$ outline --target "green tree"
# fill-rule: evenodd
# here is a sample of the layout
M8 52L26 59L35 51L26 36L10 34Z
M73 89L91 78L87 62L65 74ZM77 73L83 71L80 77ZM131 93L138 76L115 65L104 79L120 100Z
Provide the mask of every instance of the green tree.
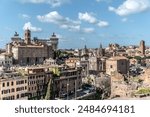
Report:
M135 56L134 59L135 59L139 62L137 63L141 63L142 57L138 56Z
M58 68L59 67L56 67L52 69L54 75L56 76L60 76L60 72Z
M130 56L126 57L129 59L133 59L134 58Z
M139 56L138 56L133 57L137 60L140 60L143 59Z
M53 59L59 58L59 57L61 53L61 51L60 50L56 50L55 52L54 50L54 58Z

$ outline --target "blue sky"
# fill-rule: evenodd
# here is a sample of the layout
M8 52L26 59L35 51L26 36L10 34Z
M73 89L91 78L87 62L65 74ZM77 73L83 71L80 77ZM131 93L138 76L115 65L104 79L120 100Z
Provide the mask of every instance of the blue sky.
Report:
M54 31L60 38L59 44L59 48L82 48L85 44L89 47L94 48L98 47L101 42L105 47L110 43L117 43L123 45L138 45L140 40L146 40L146 45L150 45L150 0L0 0L0 48L5 48L5 44L9 42L15 31L17 31L23 39L24 29L29 28L32 32L32 37L49 38Z

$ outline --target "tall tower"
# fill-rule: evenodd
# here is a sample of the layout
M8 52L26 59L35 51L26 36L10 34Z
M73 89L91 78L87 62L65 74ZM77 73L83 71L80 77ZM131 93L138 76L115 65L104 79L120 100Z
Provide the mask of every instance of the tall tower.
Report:
M52 47L53 50L57 50L58 48L58 39L55 34L56 33L53 33L50 39Z
M145 42L146 41L142 40L140 42L140 47L139 48L141 52L142 55L145 55Z
M25 29L25 34L24 35L25 39L25 43L28 45L29 44L31 44L31 32L28 28L26 31Z
M88 54L88 50L86 44L84 48L85 54Z
M98 49L97 56L99 57L103 57L105 53L105 50L103 48L101 42L100 45Z
M86 44L82 50L81 56L82 54L82 56L85 55L83 56L88 55L88 50Z

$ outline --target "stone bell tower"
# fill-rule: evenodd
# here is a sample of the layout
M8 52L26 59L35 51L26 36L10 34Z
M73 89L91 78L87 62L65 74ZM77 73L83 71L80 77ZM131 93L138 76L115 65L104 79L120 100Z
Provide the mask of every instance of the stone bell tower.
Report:
M25 29L24 38L26 39L24 39L26 44L28 45L31 44L31 32L28 28L26 31Z

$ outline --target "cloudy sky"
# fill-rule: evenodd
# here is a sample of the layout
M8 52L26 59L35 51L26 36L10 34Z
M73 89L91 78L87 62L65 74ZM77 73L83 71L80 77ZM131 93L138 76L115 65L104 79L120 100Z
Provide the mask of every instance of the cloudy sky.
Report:
M117 43L123 45L134 45L138 44L141 39L145 40L147 45L150 45L150 0L0 0L0 48L4 48L6 43L10 42L10 39L13 35L16 30L20 35L23 39L23 34L25 29L28 28L32 31L32 37L36 37L45 39L50 37L53 32L57 34L60 39L59 48L82 48L85 44L89 47L98 47L101 42L105 47L110 43Z

